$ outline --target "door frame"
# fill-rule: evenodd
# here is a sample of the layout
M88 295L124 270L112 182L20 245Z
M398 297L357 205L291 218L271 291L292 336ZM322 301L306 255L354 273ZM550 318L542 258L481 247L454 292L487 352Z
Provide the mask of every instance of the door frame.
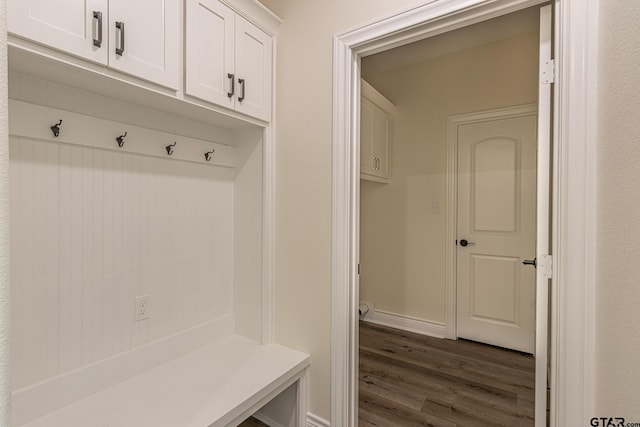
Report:
M551 426L587 425L594 403L594 361L595 211L596 179L598 0L551 0L554 11L556 78L553 103L554 108L552 188L552 251L555 255L551 288L551 387L550 412ZM334 39L332 198L331 426L357 426L358 350L357 346L359 187L359 100L360 58L544 2L539 0L433 0L425 4L337 34Z
M447 190L446 200L445 239L445 325L445 339L457 339L457 247L455 243L457 239L457 219L458 205L457 200L458 168L457 161L458 157L457 136L457 128L464 124L472 124L494 119L503 119L537 115L537 103L509 107L455 115L447 117L447 138L446 181Z

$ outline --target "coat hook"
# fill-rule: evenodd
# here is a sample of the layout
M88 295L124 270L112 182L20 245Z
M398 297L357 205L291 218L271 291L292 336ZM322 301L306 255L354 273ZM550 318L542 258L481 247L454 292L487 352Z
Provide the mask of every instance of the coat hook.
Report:
M60 133L60 125L61 125L63 120L61 118L59 122L60 123L55 124L52 126L50 128L53 133L54 137L58 137Z
M124 144L124 139L127 135L128 132L126 132L122 135L117 137L116 140L119 147L122 148Z
M169 145L165 147L168 155L172 155L173 153L173 147L175 147L177 143L178 142L174 142L174 143Z
M209 152L207 152L204 154L206 161L210 161L212 157L212 155L215 151L215 149L213 149Z

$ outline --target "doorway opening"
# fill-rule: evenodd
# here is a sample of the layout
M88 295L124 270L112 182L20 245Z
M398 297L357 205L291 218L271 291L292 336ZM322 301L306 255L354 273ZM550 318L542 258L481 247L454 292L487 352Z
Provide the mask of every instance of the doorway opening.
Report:
M551 384L550 411L551 425L587 424L590 418L594 399L593 375L595 276L596 254L595 250L596 150L598 42L598 0L553 0L554 16L555 87L553 93L553 124L552 217L553 231L549 236L554 255L551 279ZM536 0L437 0L337 34L334 39L334 54L332 186L332 267L331 425L357 426L357 389L358 255L359 181L358 136L360 62L363 57L542 3ZM536 423L544 423L544 419L536 416Z
M365 321L437 337L466 338L534 354L535 298L535 270L520 263L536 256L536 133L540 8L532 7L361 59L362 89L360 148L360 265L359 300L364 303ZM452 308L447 297L452 277L455 297ZM388 132L388 138L371 137L375 133ZM392 110L379 97L396 105ZM533 425L533 405L529 413ZM369 332L364 340L371 342Z

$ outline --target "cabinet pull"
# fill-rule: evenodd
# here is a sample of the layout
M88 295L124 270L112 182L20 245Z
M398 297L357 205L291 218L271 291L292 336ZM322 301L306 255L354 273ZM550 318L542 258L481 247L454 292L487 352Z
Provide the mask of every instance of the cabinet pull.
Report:
M116 21L115 25L116 29L120 30L120 48L116 47L115 52L116 50L116 55L122 56L124 52L125 48L125 26L124 22Z
M376 170L380 170L380 158L376 158Z
M98 11L93 11L93 18L97 20L97 38L93 38L93 45L96 47L101 47L102 43L103 33L103 29L102 27L103 23L102 16L102 12Z
M246 84L244 79L238 79L238 81L241 86L241 94L238 98L238 101L242 102L245 98L245 96Z
M377 160L376 156L375 158L374 156L372 159L372 169L375 170L376 170Z
M228 73L227 75L230 80L231 86L231 91L227 94L230 99L235 93L235 81L234 74Z

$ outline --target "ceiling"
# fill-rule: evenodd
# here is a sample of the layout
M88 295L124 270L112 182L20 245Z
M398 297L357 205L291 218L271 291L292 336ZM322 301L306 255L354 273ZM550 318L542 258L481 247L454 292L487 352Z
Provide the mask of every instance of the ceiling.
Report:
M362 75L365 79L372 74L397 68L416 63L505 39L524 34L538 31L539 21L539 7L532 7L496 18L409 44L362 58Z

